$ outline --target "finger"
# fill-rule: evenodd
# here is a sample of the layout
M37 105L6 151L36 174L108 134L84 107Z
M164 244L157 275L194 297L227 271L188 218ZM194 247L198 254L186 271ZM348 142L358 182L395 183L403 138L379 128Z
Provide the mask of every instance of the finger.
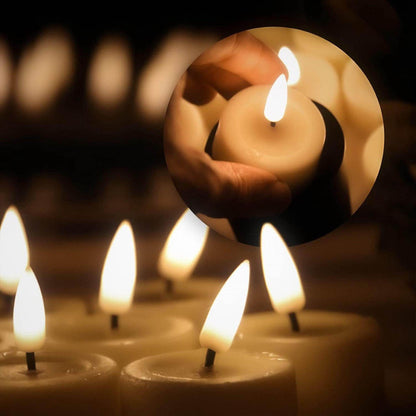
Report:
M217 216L225 216L229 218L242 217L252 217L281 214L288 207L291 201L291 193L287 184L280 180L273 174L265 170L259 168L237 163L220 161L212 161L213 167L217 174L221 183L221 192L214 197L213 203L214 207L212 214L217 214Z
M229 218L246 217L253 217L279 214L287 208L291 200L291 193L288 186L269 172L258 168L237 163L220 161L213 161L209 156L194 149L188 148L175 153L175 157L167 159L168 167L177 190L187 205L195 212L202 213L211 217L225 217Z
M247 31L230 36L218 42L195 60L188 70L194 78L210 85L216 90L220 92L224 90L228 90L228 94L240 91L241 87L237 82L234 89L227 85L230 81L231 74L249 85L260 84L270 84L282 73L287 76L287 69L275 52Z

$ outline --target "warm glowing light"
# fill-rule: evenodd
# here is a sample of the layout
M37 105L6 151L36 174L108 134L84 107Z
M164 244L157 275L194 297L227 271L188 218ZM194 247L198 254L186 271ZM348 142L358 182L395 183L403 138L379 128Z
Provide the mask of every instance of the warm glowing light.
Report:
M133 298L137 270L135 242L132 228L129 222L125 220L119 226L114 236L108 251L103 268L101 279L101 283L99 297L99 304L102 310L107 313L116 315L124 313L130 308Z
M29 247L23 222L18 211L14 206L10 206L4 216L0 228L0 290L11 295L15 294L19 281L29 264Z
M288 76L287 85L294 85L299 81L301 73L300 72L300 67L298 61L292 51L288 47L284 46L279 50L278 55L279 57L286 67L288 71Z
M148 121L157 122L163 120L170 97L177 83L181 76L197 57L202 52L217 41L217 35L209 33L202 33L199 31L192 31L182 28L176 28L164 38L160 44L156 47L151 57L141 70L137 81L136 102L137 109Z
M208 236L208 227L188 208L181 216L173 228L162 250L158 263L158 272L165 278L176 281L186 280L191 275L200 256Z
M282 73L276 80L272 86L268 95L265 106L264 111L264 117L271 122L276 122L280 121L283 117L285 113L287 102L287 84L285 76Z
M133 64L131 48L127 41L121 37L117 36L110 36L102 39L97 48L93 56L89 70L88 79L88 92L94 102L103 107L114 107L121 104L128 95L132 80Z
M30 113L36 113L45 110L51 106L71 81L74 70L74 54L72 41L68 33L61 28L50 28L40 35L38 39L31 45L23 51L17 67L15 91L17 103L24 110Z
M248 260L245 260L237 267L224 284L214 301L208 314L200 335L200 343L202 347L208 348L216 352L224 352L228 350L231 345L241 320L245 307L249 286L250 264Z
M12 77L13 67L9 49L5 41L0 36L0 109L7 102L12 85Z
M295 312L303 308L305 304L305 298L301 282L297 268L293 259L283 239L274 227L271 224L267 223L263 225L261 232L261 253L263 272L267 288L274 310L279 313L288 313Z
M43 346L45 338L45 313L43 299L38 282L32 270L28 268L21 278L18 285L14 302L13 321L14 332L16 345L19 350L26 352L33 352L38 350Z

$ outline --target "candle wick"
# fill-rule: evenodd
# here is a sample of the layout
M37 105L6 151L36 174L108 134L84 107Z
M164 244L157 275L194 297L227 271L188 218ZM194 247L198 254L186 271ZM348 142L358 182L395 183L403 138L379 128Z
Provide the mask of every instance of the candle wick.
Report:
M294 332L299 332L300 330L299 324L296 313L294 312L288 314L289 316L290 321L292 330Z
M119 316L117 315L112 314L110 317L110 325L112 330L120 329L119 328Z
M272 121L270 122L270 126L274 128L276 126L276 122Z
M35 353L33 352L26 352L26 359L27 367L28 371L36 371L36 364Z
M207 368L211 368L213 367L216 353L215 351L208 348L206 354L204 367Z
M173 280L169 279L165 279L166 284L165 285L165 289L167 294L171 295L173 293L174 289L174 284Z

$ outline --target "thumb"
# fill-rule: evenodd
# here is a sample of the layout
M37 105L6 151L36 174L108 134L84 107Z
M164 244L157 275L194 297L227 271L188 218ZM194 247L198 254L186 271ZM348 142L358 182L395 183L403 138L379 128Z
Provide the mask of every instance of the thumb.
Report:
M215 217L252 217L281 214L289 205L291 201L291 193L287 184L277 178L274 174L262 169L238 163L219 161L212 161L212 168L220 184L216 188L217 192L211 192L211 202L205 206L210 210L206 214Z

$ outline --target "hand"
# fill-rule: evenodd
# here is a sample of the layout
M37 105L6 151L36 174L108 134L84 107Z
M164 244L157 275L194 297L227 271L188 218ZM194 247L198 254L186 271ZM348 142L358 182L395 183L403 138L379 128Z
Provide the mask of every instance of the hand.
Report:
M196 106L207 103L215 97L218 93L227 99L242 89L255 84L272 84L281 73L287 74L287 70L274 51L269 48L248 32L241 32L219 41L196 59L183 76L174 91L168 107L165 124L164 139L165 154L168 168L176 187L184 200L192 211L214 217L250 217L277 214L285 210L290 203L291 195L288 185L266 170L238 163L213 160L204 150L204 143L201 143L201 136L207 138L203 131L201 119Z

